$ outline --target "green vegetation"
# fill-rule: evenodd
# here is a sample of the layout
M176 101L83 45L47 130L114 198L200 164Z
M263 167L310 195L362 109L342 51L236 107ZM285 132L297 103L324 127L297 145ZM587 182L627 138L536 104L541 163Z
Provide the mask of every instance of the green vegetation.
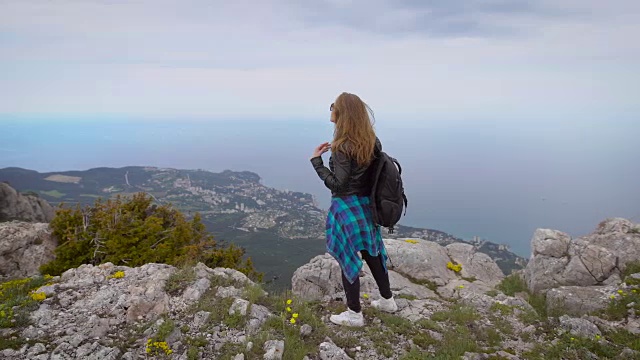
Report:
M523 354L524 358L533 360L554 359L582 360L592 358L591 354L595 354L597 358L608 359L617 359L621 351L626 347L628 347L633 350L640 351L640 337L632 334L626 331L619 331L592 338L585 338L577 337L567 334L557 337L555 345L548 343L537 344L534 349Z
M448 321L456 325L466 325L470 323L479 319L480 315L478 314L476 309L470 306L455 303L449 310L437 312L432 315L431 318L433 321L442 322Z
M196 275L193 267L182 267L177 271L170 275L165 284L165 291L171 295L175 296L182 293L188 286L196 280Z
M124 198L119 195L105 202L98 198L93 205L82 208L78 205L75 209L61 208L49 225L60 242L55 251L56 259L44 265L40 269L42 273L57 275L70 268L78 267L82 264L99 264L107 262L134 267L153 262L164 263L177 266L202 262L212 268L220 266L237 269L253 279L260 280L263 275L255 271L251 258L243 261L244 249L231 245L222 248L206 230L198 213L191 221L187 221L183 214L167 205L151 206L152 198L143 193L138 193L129 198Z
M513 274L504 278L501 283L496 286L497 289L501 291L506 295L513 296L517 293L522 292L528 292L528 288L526 284L522 278L517 274Z
M67 194L57 191L59 190L51 190L49 191L40 191L42 194L50 196L58 199L63 197Z
M37 308L39 302L46 299L46 294L37 290L52 279L48 276L38 276L30 278L12 280L0 284L0 329L15 328L21 328L25 327L30 323L29 318L29 313ZM3 337L0 337L0 350L9 348L16 349L23 345L26 341L19 337L14 339Z
M640 273L640 261L637 261L626 264L625 269L623 272L623 280L626 281L631 280L630 275L637 273Z

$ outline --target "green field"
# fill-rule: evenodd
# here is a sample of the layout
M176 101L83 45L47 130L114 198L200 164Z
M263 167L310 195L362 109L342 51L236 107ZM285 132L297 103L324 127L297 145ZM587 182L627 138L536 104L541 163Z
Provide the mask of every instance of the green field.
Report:
M51 190L47 191L40 191L40 193L48 196L53 197L57 199L64 197L67 194L57 191L59 190Z

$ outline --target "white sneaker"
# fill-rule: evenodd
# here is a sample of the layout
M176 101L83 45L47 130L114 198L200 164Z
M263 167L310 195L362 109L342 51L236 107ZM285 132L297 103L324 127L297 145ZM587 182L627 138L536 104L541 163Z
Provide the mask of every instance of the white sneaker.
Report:
M380 298L379 300L375 300L371 302L372 306L377 309L383 311L391 313L398 311L398 307L393 297L393 296L389 299Z
M357 313L349 309L348 310L338 315L331 315L330 320L332 322L335 324L340 325L355 327L360 327L364 326L364 318L362 312Z

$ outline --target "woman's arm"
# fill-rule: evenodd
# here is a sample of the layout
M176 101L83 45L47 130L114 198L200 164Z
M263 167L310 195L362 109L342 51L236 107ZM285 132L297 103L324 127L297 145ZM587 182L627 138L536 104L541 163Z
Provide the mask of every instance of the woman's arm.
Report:
M318 156L312 158L311 161L318 175L325 185L328 188L333 192L339 192L347 187L352 168L350 159L341 152L335 152L332 154L334 165L334 173L324 165L322 158Z

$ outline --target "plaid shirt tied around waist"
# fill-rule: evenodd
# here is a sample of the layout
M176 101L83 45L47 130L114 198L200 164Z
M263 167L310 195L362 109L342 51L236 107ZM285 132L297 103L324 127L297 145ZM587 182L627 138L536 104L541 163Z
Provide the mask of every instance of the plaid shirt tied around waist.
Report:
M326 230L327 252L337 260L345 276L351 284L355 281L362 267L363 262L358 253L364 249L373 257L383 254L383 266L387 272L386 262L388 257L382 238L379 227L374 224L371 210L369 197L352 195L343 197L333 197L326 221Z

